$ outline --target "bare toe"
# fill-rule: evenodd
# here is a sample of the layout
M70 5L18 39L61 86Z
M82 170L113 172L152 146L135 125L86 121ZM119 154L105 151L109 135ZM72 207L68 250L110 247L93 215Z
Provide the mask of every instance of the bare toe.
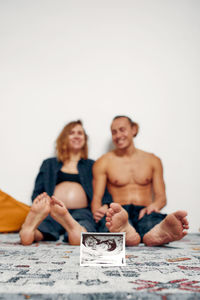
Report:
M108 213L107 212L106 225L110 232L125 232L126 234L126 245L129 246L134 246L139 244L140 242L140 237L133 227L129 224L128 219L128 213L117 203L112 203Z
M152 228L149 232L144 235L143 242L148 246L152 246L161 245L174 241L182 239L187 233L186 229L190 228L189 227L188 222L186 217L187 213L188 212L182 211L178 211L176 212L171 214L166 217L163 221Z

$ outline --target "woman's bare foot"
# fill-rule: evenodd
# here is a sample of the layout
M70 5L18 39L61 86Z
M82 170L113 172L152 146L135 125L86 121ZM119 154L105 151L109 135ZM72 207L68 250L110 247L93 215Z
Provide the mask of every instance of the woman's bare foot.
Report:
M64 227L68 234L68 239L70 244L73 245L80 245L80 242L81 232L86 232L87 230L78 223L71 215L68 210L65 206L63 202L57 199L53 196L52 196L50 204L51 208L51 212L50 213L53 219L55 220Z
M117 203L112 203L107 213L106 214L106 225L110 232L125 232L126 234L126 245L129 246L135 246L139 244L141 239L139 235L133 227L129 224L128 219L128 213Z
M42 221L47 217L50 211L50 198L46 193L42 193L35 198L29 212L21 229L19 234L21 239L21 243L24 245L29 245L33 243L35 241L41 240L43 239L43 235L37 229L37 228Z
M168 215L162 222L158 224L154 227L147 233L144 235L143 240L144 244L148 246L154 246L161 245L174 241L182 239L187 233L187 231L185 231L189 228L189 224L188 221L186 217L187 216L187 212L183 211L178 211L176 212Z

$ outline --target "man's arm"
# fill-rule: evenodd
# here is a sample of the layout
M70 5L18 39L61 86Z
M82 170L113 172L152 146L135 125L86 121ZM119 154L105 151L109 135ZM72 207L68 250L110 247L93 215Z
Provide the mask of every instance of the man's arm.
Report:
M158 212L166 205L166 200L165 185L163 177L163 169L161 160L158 157L154 156L153 157L153 173L152 180L153 196L154 196L152 204L149 205L140 212L139 219L141 219L146 213L149 214L153 212L153 211Z
M166 204L167 203L166 198L165 185L163 175L163 169L161 161L159 158L155 157L154 165L153 178L153 183L152 181L153 187L154 199L153 203L155 208L160 211Z
M93 198L91 204L91 208L93 215L93 216L97 223L105 214L107 210L108 206L109 205L103 205L102 207L102 199L105 191L107 180L105 159L106 158L102 157L95 162L93 166Z

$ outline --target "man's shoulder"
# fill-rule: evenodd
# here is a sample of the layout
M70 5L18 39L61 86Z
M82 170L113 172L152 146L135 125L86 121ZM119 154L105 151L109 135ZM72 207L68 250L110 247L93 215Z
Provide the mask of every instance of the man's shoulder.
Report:
M139 154L145 159L147 160L154 165L157 164L161 164L161 160L158 156L153 153L142 150L140 150L138 149Z
M139 155L145 159L150 160L148 161L156 162L154 163L161 161L161 159L155 154L151 152L149 152L139 149L137 149Z
M106 169L108 166L108 164L110 160L113 156L112 150L111 152L108 152L104 154L95 161L94 166L95 169Z
M114 156L113 151L109 151L111 152L108 152L104 154L96 160L95 164L107 162L108 160Z

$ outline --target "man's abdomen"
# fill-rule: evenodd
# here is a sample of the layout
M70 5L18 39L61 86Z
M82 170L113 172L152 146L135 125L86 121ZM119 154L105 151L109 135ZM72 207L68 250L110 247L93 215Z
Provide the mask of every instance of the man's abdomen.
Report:
M141 188L141 187L132 186L120 187L121 188L110 186L109 188L109 192L111 193L113 200L113 201L122 205L126 205L131 204L142 206L147 206L152 203L152 198L153 200L152 194L151 187L147 186Z

